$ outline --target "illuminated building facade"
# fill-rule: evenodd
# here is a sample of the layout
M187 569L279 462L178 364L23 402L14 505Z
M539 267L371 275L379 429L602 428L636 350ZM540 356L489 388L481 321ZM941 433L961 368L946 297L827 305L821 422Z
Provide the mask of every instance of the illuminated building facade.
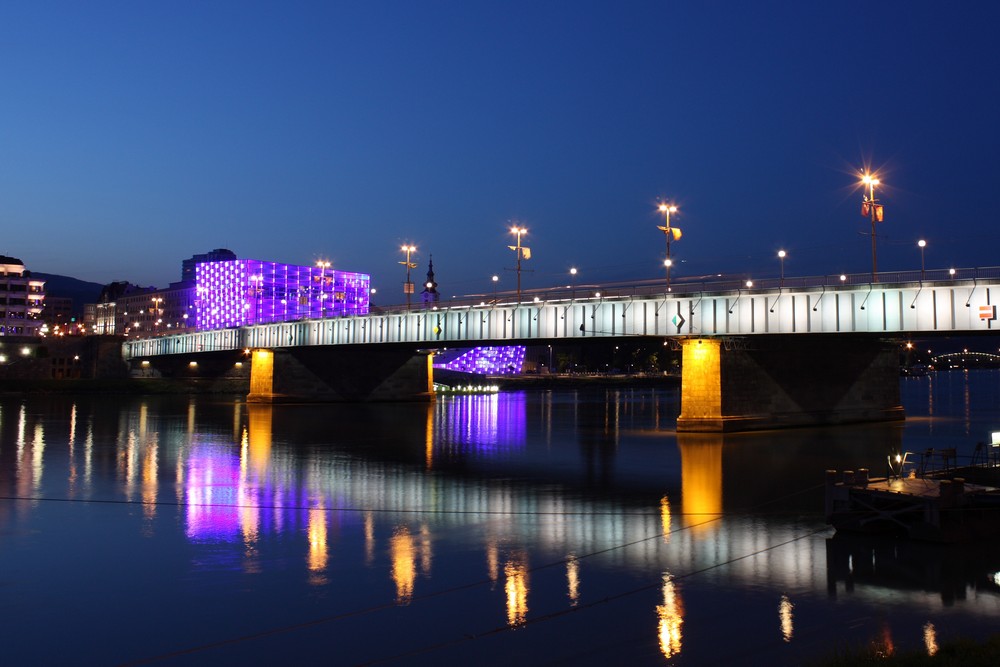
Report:
M41 315L44 305L44 281L32 278L21 260L11 257L0 255L0 336L12 335L23 336L38 336L43 325Z
M313 318L368 314L370 275L340 271L320 266L302 266L246 259L228 261L201 262L196 265L195 307L197 327L202 330Z
M448 370L485 375L513 375L520 374L523 368L526 350L526 346L485 346L474 348L447 362L434 366Z

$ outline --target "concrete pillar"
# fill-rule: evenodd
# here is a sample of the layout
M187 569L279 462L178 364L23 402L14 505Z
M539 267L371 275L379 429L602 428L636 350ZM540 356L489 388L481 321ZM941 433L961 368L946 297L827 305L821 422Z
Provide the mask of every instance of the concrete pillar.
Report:
M715 338L693 338L682 341L681 411L677 426L678 432L733 432L797 426L900 420L904 418L899 391L898 351L894 346L876 338L852 336L799 335L754 337L725 341Z

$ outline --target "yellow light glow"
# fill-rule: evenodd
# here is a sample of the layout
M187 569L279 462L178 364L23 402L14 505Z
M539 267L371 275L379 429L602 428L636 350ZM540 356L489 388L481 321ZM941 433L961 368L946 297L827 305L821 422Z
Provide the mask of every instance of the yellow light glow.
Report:
M932 622L927 622L923 628L923 635L925 647L927 651L928 656L933 656L938 652L939 648L936 638L936 629Z
M658 636L661 651L666 658L670 658L680 653L682 645L683 604L672 577L669 573L664 573L663 578L663 604L656 607L658 619Z
M574 554L570 554L567 559L567 572L568 596L570 600L571 606L577 606L579 599L579 562Z
M392 578L396 586L396 603L402 605L409 604L413 596L416 575L415 558L415 549L412 535L406 526L400 526L395 529L390 542L390 550L392 565Z
M672 528L672 520L670 506L668 498L665 494L661 499L660 504L661 526L662 529L664 542L669 542Z
M783 595L779 607L779 616L783 638L786 643L791 642L793 635L793 613L794 606L786 595Z
M320 506L309 510L308 519L308 539L309 543L308 568L313 572L321 572L326 568L328 560L327 539L327 513L324 507Z
M509 627L517 627L524 624L529 610L528 603L528 596L529 588L527 558L525 554L516 554L504 564L505 583L508 623Z

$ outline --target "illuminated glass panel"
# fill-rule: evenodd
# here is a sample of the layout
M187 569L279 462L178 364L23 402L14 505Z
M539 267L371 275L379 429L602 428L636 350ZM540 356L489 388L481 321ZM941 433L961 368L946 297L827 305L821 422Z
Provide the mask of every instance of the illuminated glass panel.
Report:
M513 375L520 374L522 370L526 351L526 346L488 346L473 348L452 360L442 364L436 364L435 367L455 371L487 375Z
M258 260L239 259L226 261L201 262L196 265L196 288L195 304L198 328L203 330L314 318L360 315L369 313L370 275L333 270L328 268L292 265Z

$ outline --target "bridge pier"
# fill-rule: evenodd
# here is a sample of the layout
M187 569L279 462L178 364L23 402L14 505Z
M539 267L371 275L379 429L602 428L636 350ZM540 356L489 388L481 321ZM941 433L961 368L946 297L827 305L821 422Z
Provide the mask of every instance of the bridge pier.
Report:
M677 424L677 432L730 432L801 426L903 420L904 416L900 398L898 352L894 346L876 338L821 336L780 336L724 339L718 338L690 338L682 341L681 411Z
M355 347L326 347L260 348L253 350L251 359L250 390L247 398L248 402L268 403L285 402L429 401L434 399L432 361L431 355L402 348L384 349L360 355Z

